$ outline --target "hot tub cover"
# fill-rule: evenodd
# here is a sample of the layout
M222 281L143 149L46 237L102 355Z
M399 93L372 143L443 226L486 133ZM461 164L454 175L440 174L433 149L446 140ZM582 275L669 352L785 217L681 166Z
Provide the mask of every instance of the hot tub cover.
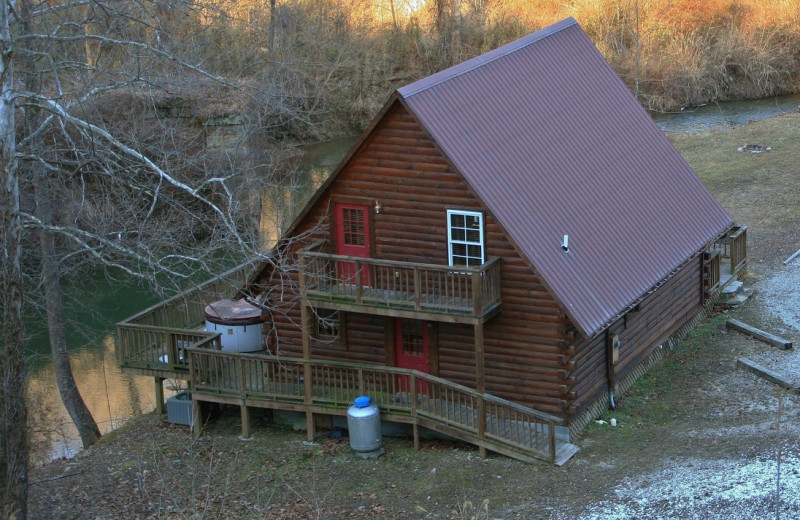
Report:
M264 318L262 315L261 309L243 299L237 300L229 299L214 302L205 307L205 315L207 320L213 323L229 325L245 325L263 322Z

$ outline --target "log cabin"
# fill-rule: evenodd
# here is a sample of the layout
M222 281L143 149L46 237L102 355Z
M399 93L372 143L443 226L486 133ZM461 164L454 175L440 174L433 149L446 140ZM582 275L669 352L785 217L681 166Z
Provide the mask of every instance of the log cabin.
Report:
M386 418L403 421L392 405L408 404L415 414L441 381L476 396L480 440L493 428L485 395L514 409L536 410L568 439L605 410L665 351L664 347L694 324L722 288L746 268L746 228L737 225L695 174L573 19L567 19L509 44L401 88L395 91L348 154L301 212L265 264L240 293L265 309L263 346L269 356L318 363L298 368L296 381L312 393L312 372L323 366L387 367L390 378ZM248 406L273 406L242 395L224 398L202 387L197 362L189 372L195 380L195 400L240 403L246 423ZM308 396L293 409L306 411L311 432L315 413L338 413L330 406L312 405ZM475 440L480 447L506 453L504 446ZM555 443L542 450L555 461ZM449 418L444 433L458 433ZM359 389L364 389L364 375L359 371Z

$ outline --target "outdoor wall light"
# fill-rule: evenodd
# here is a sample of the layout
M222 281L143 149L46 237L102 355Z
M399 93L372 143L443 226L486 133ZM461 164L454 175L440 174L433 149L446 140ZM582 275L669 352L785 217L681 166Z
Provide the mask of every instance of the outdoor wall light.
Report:
M380 201L376 200L374 204L375 213L378 214L380 214L383 206L382 205Z

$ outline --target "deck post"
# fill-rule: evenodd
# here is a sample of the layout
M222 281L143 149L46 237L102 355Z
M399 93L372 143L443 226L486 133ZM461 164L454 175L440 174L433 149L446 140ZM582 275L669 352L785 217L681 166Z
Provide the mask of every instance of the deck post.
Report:
M163 386L164 378L158 377L154 377L155 399L156 403L156 407L155 411L159 414L164 414L166 410L165 411L164 391Z
M483 297L482 293L481 276L481 272L477 270L474 270L471 275L473 307L472 311L474 316L480 316L482 309L482 301Z
M251 437L250 410L243 400L240 406L241 414L242 433L241 434L242 438L247 439Z
M484 395L486 391L485 386L484 357L484 343L483 320L476 320L474 327L475 356L476 370L476 389L479 394L478 403L478 437L481 442L485 440L486 424L486 415ZM486 449L483 442L479 446L479 455L482 459L486 457Z
M484 353L484 341L483 324L482 320L476 320L474 327L475 359L476 369L475 368L476 380L476 390L481 394L485 393Z
M206 409L207 403L193 399L191 431L194 439L199 438L202 430L202 427L206 419Z
M309 331L310 333L311 318L308 306L304 300L301 305L301 320L302 336L303 360L306 361L303 365L304 398L304 402L307 407L306 414L307 437L310 442L314 440L314 422L313 413L309 410L312 403L312 383L311 379L312 375L310 361L311 357L310 342Z

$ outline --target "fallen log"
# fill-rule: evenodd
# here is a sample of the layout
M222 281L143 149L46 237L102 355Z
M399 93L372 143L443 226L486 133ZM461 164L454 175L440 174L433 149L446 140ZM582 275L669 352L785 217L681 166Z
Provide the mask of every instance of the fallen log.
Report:
M787 379L783 376L746 358L737 358L737 368L743 369L752 373L759 377L764 379L784 389L796 394L800 394L800 386Z
M738 320L732 319L728 319L726 323L726 328L736 330L759 340L777 347L784 350L789 350L793 348L793 343L787 340L772 334L746 324Z
M798 250L783 262L784 265L787 265L793 261L796 257L800 256L800 250Z

